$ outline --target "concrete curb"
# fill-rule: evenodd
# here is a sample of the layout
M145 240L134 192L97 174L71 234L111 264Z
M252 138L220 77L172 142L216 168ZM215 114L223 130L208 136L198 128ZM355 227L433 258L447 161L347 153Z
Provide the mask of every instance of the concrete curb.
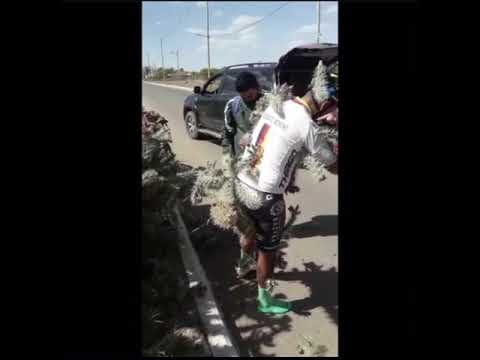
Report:
M170 85L157 83L147 81L143 81L143 83L151 85L165 87L177 89L192 92L193 94L193 89L191 88L183 87L174 85Z
M190 282L190 286L198 289L203 288L205 292L194 291L194 296L199 315L206 331L207 339L213 357L239 357L239 351L228 329L225 324L224 317L214 297L211 285L193 247L185 224L178 208L178 201L173 208L177 219L178 225L177 229L179 234L179 248L188 278Z

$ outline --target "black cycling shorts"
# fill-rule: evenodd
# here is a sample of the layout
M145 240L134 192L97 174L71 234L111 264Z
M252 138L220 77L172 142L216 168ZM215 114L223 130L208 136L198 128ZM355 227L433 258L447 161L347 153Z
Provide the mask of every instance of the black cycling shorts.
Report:
M244 205L242 205L242 209L254 222L257 230L256 233L256 247L262 251L268 252L277 250L279 246L285 224L286 208L283 194L274 194L259 192L262 199L262 206L255 210L250 209Z

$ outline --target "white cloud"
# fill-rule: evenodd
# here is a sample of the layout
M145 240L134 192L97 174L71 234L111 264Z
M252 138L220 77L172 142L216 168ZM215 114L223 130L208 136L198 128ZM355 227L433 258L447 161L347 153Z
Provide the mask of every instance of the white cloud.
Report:
M328 3L330 4L326 5L324 9L320 9L323 10L324 10L325 14L330 15L338 12L338 3Z
M222 66L250 61L250 56L253 52L259 52L259 35L255 26L239 31L244 27L260 19L260 17L245 15L240 15L232 20L231 23L223 28L215 28L210 31L211 36L210 41L210 49L213 67ZM194 50L201 56L206 55L207 47L206 39L202 36L198 47ZM192 28L186 28L185 31L192 33L206 34L206 29ZM222 63L217 63L216 59L220 60Z
M287 48L290 49L291 49L297 46L312 43L311 39L310 41L301 39L300 39L291 41L287 44Z
M213 15L216 16L222 16L224 14L222 10L216 10Z
M321 20L320 27L321 35L325 41L324 35L332 41L336 37L334 29L338 22L338 4L335 2L322 2L321 7ZM316 34L317 30L317 23L315 23L302 26L295 31L295 33L300 34Z
M195 28L186 28L184 29L186 32L193 33L203 33L204 30L203 29Z
M221 33L233 33L233 35L227 36L224 38L220 37L215 39L213 39L218 47L223 49L228 48L235 46L239 47L246 46L255 48L257 45L256 40L258 39L258 35L256 31L256 25L240 31L239 30L252 23L261 19L261 17L245 15L240 15L233 20L231 24L226 29L218 31Z
M201 34L206 37L206 29L194 28L185 28L184 30L187 32L194 34ZM210 36L213 37L221 35L226 35L230 34L230 31L222 30L211 30L210 32Z
M320 31L321 41L337 43L337 22L330 18L330 19L325 20L320 23ZM312 24L310 25L305 25L299 28L294 32L297 34L302 34L311 35L312 37L310 42L314 42L316 37L317 29L317 24Z
M252 23L261 19L261 17L257 16L241 15L239 16L233 20L231 27L233 32L235 30Z
M251 39L254 35L256 26L249 27L243 30L239 31L239 30L248 25L252 23L261 19L261 17L245 15L240 15L233 20L231 24L224 29L212 29L210 32L211 37L211 41L219 43L223 43L225 41L233 41ZM185 31L192 33L198 33L206 35L206 30L197 28L186 28ZM225 38L217 38L214 36L228 36Z
M326 14L329 15L338 13L338 8L336 7L329 7L331 8L327 9Z
M261 44L265 39L261 38L260 26L253 25L241 31L241 29L259 20L260 17L248 15L241 15L234 18L224 26L218 27L214 27L211 31L210 45L211 63L213 67L219 67L234 64L256 61L276 61L279 57L294 47L306 44L314 43L316 40L317 25L315 21L310 24L299 24L297 29L285 33L286 37L282 39L278 38L278 42ZM337 26L336 15L326 15L327 8L323 13L321 25L321 42L329 42L338 43ZM205 37L197 38L198 43L194 50L196 55L203 65L202 58L206 63L207 51L207 42ZM186 28L185 31L192 33L198 33L206 36L206 30L203 26L198 28Z
M158 25L162 24L162 21L157 21L154 23Z
M196 3L197 7L201 8L205 8L206 6L206 1L197 1Z
M296 30L297 33L315 33L317 30L317 26L316 24L313 24L309 25L305 25Z
M187 32L194 34L202 34L206 36L206 31L205 29L195 28L185 28L184 30Z

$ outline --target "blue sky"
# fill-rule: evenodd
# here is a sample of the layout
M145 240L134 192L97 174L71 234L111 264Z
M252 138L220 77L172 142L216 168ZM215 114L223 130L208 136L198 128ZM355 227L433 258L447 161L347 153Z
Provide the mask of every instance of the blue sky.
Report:
M280 56L293 46L316 41L317 8L316 1L293 2L279 1L263 2L247 1L209 1L210 27L210 46L211 66L219 68L230 65L249 62L266 61L277 61ZM180 65L186 70L197 70L207 67L207 39L193 34L198 33L206 34L206 1L163 1L161 2L143 2L143 63L147 66L147 53L149 53L150 63L161 67L160 38L164 37L163 44L164 62L166 67L176 67L176 57L174 53L178 48ZM338 7L336 1L321 1L321 42L338 43ZM257 24L242 31L240 29L264 17L285 3L287 5Z

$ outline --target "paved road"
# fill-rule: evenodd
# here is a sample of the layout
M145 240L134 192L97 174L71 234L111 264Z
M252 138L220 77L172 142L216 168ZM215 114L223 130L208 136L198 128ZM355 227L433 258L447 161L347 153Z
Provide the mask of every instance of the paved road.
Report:
M317 345L325 346L325 356L338 356L337 304L338 252L337 220L338 204L338 192L337 177L328 173L328 180L317 184L307 171L299 170L297 182L301 190L299 194L286 196L287 206L299 204L301 212L293 229L294 236L286 244L286 248L282 250L286 267L276 275L279 284L274 293L284 295L293 302L296 310L278 318L259 317L255 312L254 301L248 307L237 313L233 320L237 328L236 334L252 349L253 355L298 356L296 348L300 335L312 337ZM169 121L173 139L173 148L179 160L191 166L204 166L207 160L218 160L221 155L221 149L214 141L202 140L192 141L186 133L182 110L183 101L192 91L164 87L143 83L143 105L160 113ZM229 293L225 292L221 297L226 299ZM238 286L247 286L245 282L240 282ZM252 295L255 290L250 280ZM235 286L229 289L234 293Z

